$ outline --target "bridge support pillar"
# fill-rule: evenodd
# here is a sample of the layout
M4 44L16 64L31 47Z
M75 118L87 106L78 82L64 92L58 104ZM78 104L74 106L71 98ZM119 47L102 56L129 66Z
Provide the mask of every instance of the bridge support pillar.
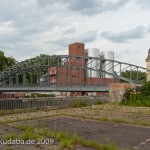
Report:
M15 82L15 83L18 88L19 84L19 76L17 72L15 76L16 77Z
M26 82L26 73L27 72L23 71L23 76L22 74L23 78L22 76L23 80L23 86L25 86Z

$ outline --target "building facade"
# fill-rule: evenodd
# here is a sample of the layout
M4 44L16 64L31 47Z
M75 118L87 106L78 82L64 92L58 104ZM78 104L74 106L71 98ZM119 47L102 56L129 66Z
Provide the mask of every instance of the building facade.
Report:
M147 72L147 82L150 81L150 48L148 51L148 55L146 59Z
M109 75L110 76L103 76L99 74L100 67L104 66L105 64L100 65L100 63L96 61L99 61L97 60L87 60L87 61L84 59L83 58L87 56L92 57L101 57L98 49L85 49L85 45L82 43L74 43L69 45L69 58L61 61L62 63L62 65L58 67L54 67L50 68L50 85L67 86L104 86L109 84L110 83L118 82L119 81L115 79ZM74 96L81 95L88 95L88 93L86 92L81 92L71 92L70 95L76 95ZM106 59L114 59L114 55L113 52L108 52L107 55L108 58ZM111 70L108 71L111 73L113 73L113 64L110 63L109 65L111 65ZM98 92L97 91L96 95L99 95L104 93ZM83 56L81 57L74 57L72 56ZM110 54L111 58L108 57ZM85 69L88 68L90 69Z

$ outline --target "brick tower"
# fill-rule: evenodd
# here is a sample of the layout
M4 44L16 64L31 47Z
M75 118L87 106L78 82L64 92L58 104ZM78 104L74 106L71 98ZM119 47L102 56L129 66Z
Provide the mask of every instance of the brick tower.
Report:
M69 79L69 83L75 86L76 85L83 85L84 83L85 77L84 79L85 74L82 68L84 64L84 59L81 57L82 58L78 57L72 57L71 59L70 57L70 61L69 63L72 67L70 69L70 73L71 75ZM74 44L70 44L69 47L69 55L71 56L75 55L73 56L83 56L85 55L84 48L85 50L84 45L83 43L72 43Z
M148 57L146 58L147 70L147 82L150 81L150 48L148 51Z

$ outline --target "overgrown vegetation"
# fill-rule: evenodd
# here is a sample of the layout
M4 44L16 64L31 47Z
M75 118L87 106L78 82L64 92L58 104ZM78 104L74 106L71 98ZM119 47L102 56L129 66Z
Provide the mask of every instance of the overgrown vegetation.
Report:
M3 140L11 140L9 139L13 140L17 139L18 135L17 133L12 133L14 132L7 134L3 137Z
M150 96L150 81L148 82L146 82L141 88L141 93L146 96Z
M132 106L139 106L150 107L150 96L145 96L139 93L131 93L129 99L123 99L122 102L123 105Z
M99 100L95 103L98 105L100 105L104 103L100 100Z
M0 116L8 115L13 114L18 114L22 113L33 112L38 111L35 109L30 108L26 109L20 109L6 110L0 110Z
M16 148L11 147L7 147L6 150L16 150Z
M71 103L71 106L74 108L80 107L84 107L88 106L88 103L87 102L82 100L80 101L73 100Z
M30 95L25 94L24 97L27 98L31 98L44 97L55 97L55 94L49 94L37 93L33 93Z
M72 108L83 107L89 106L90 105L87 101L83 100L78 101L76 100L72 100L71 104ZM100 105L104 103L100 100L97 100L95 104L98 105Z
M141 88L141 92L135 92L134 89L130 88L126 89L126 90L123 96L123 100L122 100L121 104L131 106L141 106L150 107L150 82L148 82L144 84Z
M24 140L33 139L48 137L53 138L57 141L59 141L61 149L62 148L67 148L71 149L74 148L75 145L82 145L84 146L93 148L103 150L116 150L118 149L117 146L113 143L112 142L105 145L101 144L98 142L94 140L87 140L81 137L80 137L75 133L72 135L69 134L65 132L61 131L51 131L51 130L47 128L43 128L39 127L36 128L32 126L16 126L17 129L24 131L24 133L20 138Z
M79 105L77 101L75 100L74 99L71 103L71 105L74 109L75 108L79 107Z

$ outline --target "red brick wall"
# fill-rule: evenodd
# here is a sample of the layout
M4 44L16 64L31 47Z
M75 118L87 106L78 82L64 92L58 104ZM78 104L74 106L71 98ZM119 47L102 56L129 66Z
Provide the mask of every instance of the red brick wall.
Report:
M70 57L72 55L84 56L85 55L84 51L85 47L84 49L84 44L80 43L72 43L74 44L70 44L69 47L69 53ZM70 58L70 62L80 62L82 66L83 63L83 60L80 58Z
M84 45L83 43L72 43L74 44L70 44L69 47L69 55L75 55L84 56L84 48L85 50Z
M58 76L58 85L63 86L64 84L64 86L68 84L68 85L73 86L77 85L81 85L82 83L83 77L82 79L83 69L81 68L76 68L78 67L82 67L84 62L82 58L70 58L69 61L64 63L64 68L63 66L58 68L58 72L57 72ZM70 44L69 47L69 55L76 55L83 56L85 55L84 50L84 44L80 43L73 43L75 44ZM56 75L52 73L56 72L57 70L56 67L52 67L51 69L50 67L50 83L52 83L53 84L57 79L56 80ZM68 70L66 66L68 66L66 65L71 66L71 67L72 68L68 67Z
M69 72L67 68L65 67L59 67L58 70L58 85L63 86L67 86L68 80L68 78L67 73L69 76Z
M85 85L87 86L91 85L92 86L97 86L108 85L110 83L114 83L119 82L119 80L112 78L93 78L87 77L85 80Z
M53 67L49 69L50 73L50 83L51 85L55 85L56 83L56 73L57 75L56 67Z
M4 92L5 93L0 93L0 97L1 99L6 98L20 98L24 97L24 93L18 93L20 92L16 93L12 93Z
M70 68L66 69L68 68L64 66L65 67L61 66L63 67L59 67L58 70L57 75L56 74L52 74L52 70L54 72L57 71L57 69L56 68L52 68L52 69L50 67L51 74L50 75L50 84L54 85L54 83L55 85L58 78L58 85L63 86L69 85L70 86L82 85L82 74L83 70L80 68L72 67L72 69Z
M73 66L77 66L75 67L74 67L70 70L72 75L71 76L69 79L70 84L72 81L72 86L81 85L82 85L83 76L82 78L83 73L83 69L81 68L76 68L78 67L82 67L84 63L84 60L81 58L70 58L70 65ZM84 56L85 54L84 49L85 51L85 47L83 43L72 43L74 44L70 44L69 47L69 55L73 55Z

